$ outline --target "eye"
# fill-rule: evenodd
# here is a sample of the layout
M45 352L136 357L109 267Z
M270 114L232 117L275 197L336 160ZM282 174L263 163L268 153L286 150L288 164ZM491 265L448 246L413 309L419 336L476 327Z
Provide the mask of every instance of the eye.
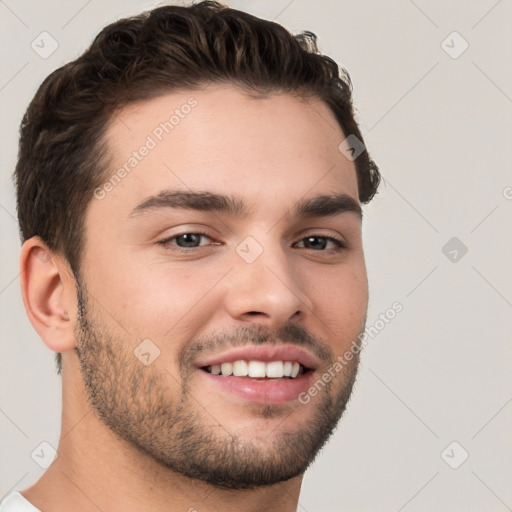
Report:
M199 232L188 232L186 233L178 234L161 241L158 243L165 247L170 246L174 246L180 249L191 249L195 248L200 247L205 244L200 243L203 238L211 239L207 234Z
M299 243L304 243L304 248L313 250L318 251L323 251L327 249L337 249L335 248L343 249L347 247L345 243L333 237L316 235L312 235L303 238ZM328 243L334 244L334 247L327 247Z

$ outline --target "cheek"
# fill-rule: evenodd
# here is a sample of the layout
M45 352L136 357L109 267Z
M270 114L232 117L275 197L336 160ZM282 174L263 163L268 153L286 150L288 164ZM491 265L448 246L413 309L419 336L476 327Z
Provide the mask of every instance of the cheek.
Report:
M178 343L181 337L191 337L205 322L206 318L211 312L212 290L225 273L212 266L190 265L179 268L167 265L149 264L137 271L133 279L120 279L118 287L112 291L109 300L110 304L117 304L116 308L120 321L124 322L129 330L140 337L153 337L160 340L173 339L173 343Z
M317 306L316 313L328 329L326 329L326 336L333 341L332 345L337 353L345 350L363 329L368 303L368 285L364 265L356 269L352 268L346 268L340 269L323 282L323 286L316 286L314 301Z
M167 265L140 265L137 270L117 269L109 275L98 272L94 273L95 298L102 304L99 313L109 332L114 333L122 340L128 354L135 353L141 346L155 358L155 368L160 368L162 372L172 372L173 378L179 380L179 376L173 369L177 369L179 352L196 336L201 332L219 306L215 298L215 285L225 273L211 267L205 268L171 268ZM91 295L93 286L91 282Z

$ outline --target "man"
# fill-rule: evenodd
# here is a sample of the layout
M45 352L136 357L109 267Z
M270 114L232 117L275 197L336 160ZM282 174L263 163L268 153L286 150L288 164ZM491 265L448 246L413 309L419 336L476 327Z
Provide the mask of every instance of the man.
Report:
M167 6L106 26L83 56L55 71L44 81L23 118L16 178L22 246L22 295L29 319L46 345L56 352L63 383L62 431L55 460L36 485L6 497L0 511L281 511L296 511L303 475L334 429L345 408L355 379L368 302L368 289L361 234L362 204L369 202L378 189L380 174L366 151L353 114L350 81L330 58L318 54L313 33L294 37L280 26L209 1L187 7Z

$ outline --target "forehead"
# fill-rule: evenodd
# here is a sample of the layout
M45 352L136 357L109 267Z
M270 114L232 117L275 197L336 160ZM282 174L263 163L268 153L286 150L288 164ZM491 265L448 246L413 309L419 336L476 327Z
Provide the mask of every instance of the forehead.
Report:
M144 197L156 194L162 189L197 190L240 195L253 198L255 203L267 200L274 204L291 200L296 191L296 199L314 189L316 193L343 192L357 200L358 196L355 166L337 149L345 136L329 107L316 97L297 98L287 94L276 94L255 98L232 86L211 85L202 90L176 92L128 106L114 117L105 135L112 157L112 162L105 179L107 202L127 211Z

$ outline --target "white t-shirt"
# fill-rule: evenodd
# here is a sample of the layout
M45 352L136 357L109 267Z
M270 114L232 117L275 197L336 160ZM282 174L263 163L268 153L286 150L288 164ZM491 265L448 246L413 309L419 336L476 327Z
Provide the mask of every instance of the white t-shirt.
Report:
M42 512L35 507L27 500L23 497L19 491L13 491L8 495L4 498L0 504L0 512Z

